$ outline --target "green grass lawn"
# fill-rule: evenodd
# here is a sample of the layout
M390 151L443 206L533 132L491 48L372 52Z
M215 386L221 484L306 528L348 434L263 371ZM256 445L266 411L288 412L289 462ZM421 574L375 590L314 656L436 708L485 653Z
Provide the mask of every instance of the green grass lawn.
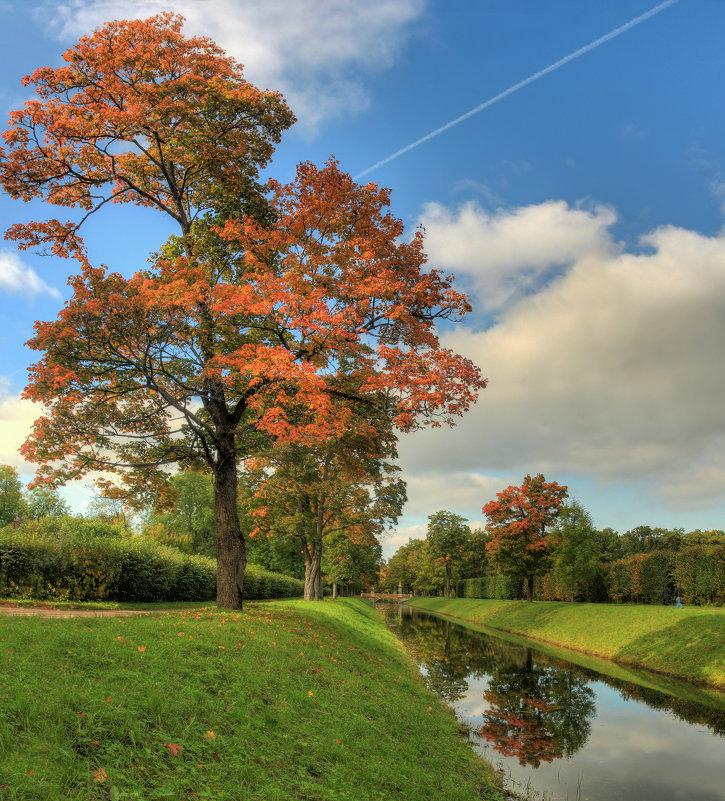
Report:
M361 601L249 603L241 614L206 608L133 617L56 619L0 616L0 800L107 801L174 799L339 801L453 799L463 801L500 798L490 767L476 756L460 734L453 714L426 689L412 663L373 609Z
M627 664L645 668L725 690L725 608L705 607L674 608L665 606L537 602L466 599L420 598L408 602L413 606L477 624L506 631Z

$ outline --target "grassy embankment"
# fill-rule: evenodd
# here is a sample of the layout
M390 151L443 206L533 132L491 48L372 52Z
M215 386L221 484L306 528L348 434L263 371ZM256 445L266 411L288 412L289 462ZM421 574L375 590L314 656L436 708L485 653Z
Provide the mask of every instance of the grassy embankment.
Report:
M120 618L0 617L0 800L112 801L172 799L341 801L365 799L454 799L464 801L501 798L490 769L460 736L455 718L425 687L411 661L372 608L360 600L343 599L318 603L287 601L248 604L243 613L221 612L211 608Z
M663 606L538 602L463 599L419 598L408 602L413 606L481 626L500 630L633 666L644 668L723 690L725 686L725 608L702 607L677 609Z

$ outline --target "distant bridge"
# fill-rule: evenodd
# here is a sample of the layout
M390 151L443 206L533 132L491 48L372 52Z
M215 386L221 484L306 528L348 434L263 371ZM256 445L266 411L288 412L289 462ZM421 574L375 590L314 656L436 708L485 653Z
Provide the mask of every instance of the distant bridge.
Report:
M361 593L360 597L372 600L377 600L401 602L410 599L415 596L409 593L400 593L371 592L367 593Z

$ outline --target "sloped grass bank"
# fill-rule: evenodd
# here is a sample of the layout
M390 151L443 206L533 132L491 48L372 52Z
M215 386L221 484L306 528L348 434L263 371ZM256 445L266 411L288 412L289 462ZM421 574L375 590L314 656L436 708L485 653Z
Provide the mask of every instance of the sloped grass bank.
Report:
M372 608L356 598L310 603L295 601L249 604L241 614L204 609L129 617L88 619L0 618L0 798L4 801L99 801L207 799L237 801L338 801L366 799L418 801L440 799L463 801L501 798L489 766L478 758L459 734L455 718L424 685L409 658Z
M706 607L677 609L663 606L538 602L429 598L418 598L407 602L412 606L478 625L494 628L555 645L725 690L725 609Z

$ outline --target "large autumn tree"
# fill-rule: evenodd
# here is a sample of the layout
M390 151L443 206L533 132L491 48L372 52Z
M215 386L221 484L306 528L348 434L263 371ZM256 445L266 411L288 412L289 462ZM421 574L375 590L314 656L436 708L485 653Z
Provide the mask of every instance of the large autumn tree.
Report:
M483 512L487 519L487 531L492 536L485 548L502 574L526 579L527 601L532 602L534 577L545 572L551 564L554 543L551 534L561 508L567 496L567 487L554 482L547 483L543 474L532 477L527 474L521 486L509 486L497 494L497 499L483 506Z
M23 248L36 247L79 260L81 272L70 280L73 294L55 321L38 323L30 347L44 354L32 368L25 396L47 407L22 449L25 457L41 464L37 480L53 486L98 470L117 474L106 481L106 491L125 495L138 505L155 500L168 486L168 466L177 463L209 470L214 480L219 606L240 608L246 553L237 507L238 465L270 440L312 444L338 435L347 425L357 403L384 403L397 429L452 420L467 409L485 383L473 363L439 346L434 327L437 319L458 319L470 309L466 297L452 290L449 276L426 271L421 232L405 242L401 222L388 213L389 193L373 184L359 186L331 160L322 170L303 163L291 184L259 184L258 171L268 163L275 144L294 118L278 93L260 91L243 79L242 67L208 39L184 37L181 17L166 13L148 19L107 23L64 54L65 66L41 69L23 80L38 96L11 115L0 160L0 183L13 198L42 201L74 211L71 221L54 219L16 224L5 234ZM151 257L151 265L127 277L91 264L79 232L90 215L126 202L166 216L178 229ZM339 403L338 373L342 362L356 387L351 404Z

